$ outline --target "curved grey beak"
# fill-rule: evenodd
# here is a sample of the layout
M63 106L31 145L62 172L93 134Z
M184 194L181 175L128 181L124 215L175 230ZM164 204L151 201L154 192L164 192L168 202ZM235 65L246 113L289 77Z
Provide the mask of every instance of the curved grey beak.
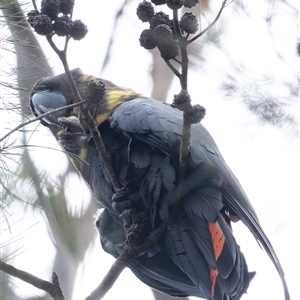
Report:
M38 91L32 95L31 100L31 108L34 114L37 116L55 109L63 107L67 105L65 97L60 92L45 90L47 91ZM64 116L67 116L67 109L63 110L56 112L52 114L48 117L41 120L45 122L45 123L59 126L57 119Z

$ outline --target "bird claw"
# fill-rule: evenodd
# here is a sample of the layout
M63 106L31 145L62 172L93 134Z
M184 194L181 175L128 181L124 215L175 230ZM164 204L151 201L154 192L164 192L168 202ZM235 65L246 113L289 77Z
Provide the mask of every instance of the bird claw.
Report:
M133 201L128 199L128 195L129 195L131 191L130 189L126 187L122 187L121 189L116 190L116 192L112 197L112 207L119 215L123 220L123 224L125 229L127 229L131 226L134 217L137 212L136 208L134 207L134 203Z
M78 118L73 116L69 117L62 117L57 120L59 124L65 127L71 133L81 134L85 134L85 130L84 129L80 123Z
M127 214L127 215L129 214L125 213L124 214L125 210L129 210L132 209L134 204L133 201L129 200L128 197L131 191L130 189L126 187L122 187L115 192L112 197L112 206L114 210L122 215Z
M127 215L129 214L125 212L128 210L133 210L133 203L132 201L127 199L128 198L123 197L123 199L121 202L119 198L118 200L120 201L112 201L112 207L116 212L120 214L120 216Z
M116 202L120 202L128 198L126 197L130 194L131 190L130 188L126 187L121 187L123 188L117 189L112 198L112 201Z
M127 208L129 209L124 209L120 215L120 217L130 217L134 216L137 212L138 211L134 208Z
M88 142L90 141L91 137L91 135L86 134L86 133L83 127L80 123L78 118L73 116L69 117L62 117L57 119L58 122L62 128L57 134L57 140L61 142L64 146L66 148L70 151L72 150L74 151L79 147L85 147Z

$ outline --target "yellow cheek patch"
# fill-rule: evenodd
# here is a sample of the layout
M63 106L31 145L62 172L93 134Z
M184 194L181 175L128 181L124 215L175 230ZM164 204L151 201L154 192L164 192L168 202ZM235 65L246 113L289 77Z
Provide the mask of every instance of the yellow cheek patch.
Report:
M107 108L110 112L111 111L117 106L122 103L133 98L136 94L133 90L129 89L125 89L123 90L110 90L106 91L105 96Z
M109 81L104 80L91 75L83 74L78 78L78 82L81 88L80 91L83 96L88 83L92 80L96 82L101 79L104 82L106 89L103 99L99 99L99 105L98 114L94 119L97 126L106 120L111 114L115 108L124 102L135 98L140 95L130 89L122 88L115 85Z
M138 95L132 90L130 89L124 89L122 90L106 90L103 101L104 101L104 111L103 113L96 116L95 121L97 126L106 120L110 115L116 107L124 102L132 99Z
M97 115L95 119L96 126L97 126L103 122L109 117L110 113L104 113L106 114Z

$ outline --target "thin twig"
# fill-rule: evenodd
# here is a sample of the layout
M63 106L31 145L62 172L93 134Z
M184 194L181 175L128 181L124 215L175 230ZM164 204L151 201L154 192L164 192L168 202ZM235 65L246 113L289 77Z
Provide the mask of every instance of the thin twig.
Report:
M172 59L180 65L183 63L178 59L176 57Z
M188 62L189 62L187 50L188 43L186 39L183 34L179 25L178 10L174 8L173 13L173 22L175 29L176 36L179 44L181 56L181 74L176 70L180 74L179 80L180 80L181 90L187 91L188 87ZM186 119L186 115L183 111L183 121L182 134L180 146L179 164L178 177L180 183L185 177L185 173L190 145L190 130L191 126L190 122ZM176 74L173 68L172 71Z
M183 35L181 29L179 25L178 10L179 9L174 9L173 12L173 22L175 29L175 31L178 36L178 37L182 37Z
M125 0L123 4L121 6L119 10L118 10L114 19L114 25L110 35L110 40L107 47L106 53L103 60L103 64L100 70L101 70L101 74L104 71L108 64L110 59L110 55L112 51L112 47L116 36L117 25L119 18L123 15L126 5L129 1L130 0Z
M189 62L187 50L187 45L186 40L185 40L181 38L180 49L181 47L182 64L181 79L180 84L181 82L181 89L187 91L188 79L188 62Z
M36 1L34 0L32 0L33 5L35 10L39 10L37 8Z
M68 43L70 39L70 38L68 35L65 40L64 52L66 52L67 51Z
M206 27L205 29L188 41L186 42L189 44L191 43L200 37L213 27L220 17L222 13L222 12L225 7L227 3L227 0L224 0L220 9L217 15L211 24Z
M173 9L173 17L176 34L177 34L182 58L181 69L181 76L179 77L181 86L181 89L187 91L188 81L188 62L189 62L187 50L188 45L204 34L210 29L211 29L218 20L223 10L227 3L227 0L224 0L220 9L216 17L213 22L197 35L192 38L191 40L187 41L188 35L184 37L181 32L179 25L178 18L178 11ZM191 124L189 120L187 120L187 115L184 110L183 115L183 120L182 135L180 147L179 170L178 174L179 182L183 181L185 177L188 155L190 148ZM188 110L189 106L186 106ZM175 73L173 69L171 70Z
M6 263L1 260L0 261L0 270L10 275L20 279L48 293L56 300L64 300L64 297L61 290L60 286L41 279L27 272L18 269L9 264Z
M80 101L80 102L68 105L55 109L52 110L42 114L37 117L28 120L24 122L23 122L16 127L10 131L0 139L0 143L1 142L15 132L20 129L29 124L42 119L50 116L54 113L61 111L65 109L73 108L74 107L79 106L87 101L84 100Z
M167 65L172 71L179 79L180 81L181 79L181 73L173 66L169 60L165 60L165 62Z
M183 113L183 119L182 134L180 146L180 157L179 162L178 179L179 183L183 181L185 177L187 164L189 151L190 151L190 143L191 131L190 133L191 127L191 123L185 119L185 113Z

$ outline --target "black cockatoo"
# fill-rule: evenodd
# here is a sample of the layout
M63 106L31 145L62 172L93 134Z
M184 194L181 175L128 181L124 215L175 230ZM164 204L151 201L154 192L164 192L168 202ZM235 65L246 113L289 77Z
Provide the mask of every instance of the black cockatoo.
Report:
M146 235L163 222L167 222L168 226L165 234L156 244L133 259L128 266L139 279L151 287L173 296L193 296L213 300L239 300L246 291L255 273L248 272L246 261L233 235L230 222L240 220L247 226L268 254L280 275L284 288L285 300L290 299L282 268L271 244L261 227L255 212L240 184L224 160L209 132L200 123L192 125L191 130L190 152L187 167L186 176L183 182L184 190L179 197L176 189L178 185L178 147L182 132L182 113L171 105L142 96L129 89L121 88L106 80L102 80L105 86L105 95L86 104L96 124L114 168L123 187L130 191L131 198L114 191L110 178L88 130L78 115L79 108L71 108L62 110L42 119L42 123L49 128L57 138L79 172L88 184L96 199L106 208L100 215L96 223L103 249L115 257L119 256L125 244L125 234L123 223L123 214L132 216L134 224L141 224L141 236ZM75 103L65 74L40 79L33 88L30 99L31 109L36 116L48 111ZM71 72L82 98L86 98L88 85L91 81L98 82L99 78L83 74L79 68ZM174 204L165 199L175 198Z

